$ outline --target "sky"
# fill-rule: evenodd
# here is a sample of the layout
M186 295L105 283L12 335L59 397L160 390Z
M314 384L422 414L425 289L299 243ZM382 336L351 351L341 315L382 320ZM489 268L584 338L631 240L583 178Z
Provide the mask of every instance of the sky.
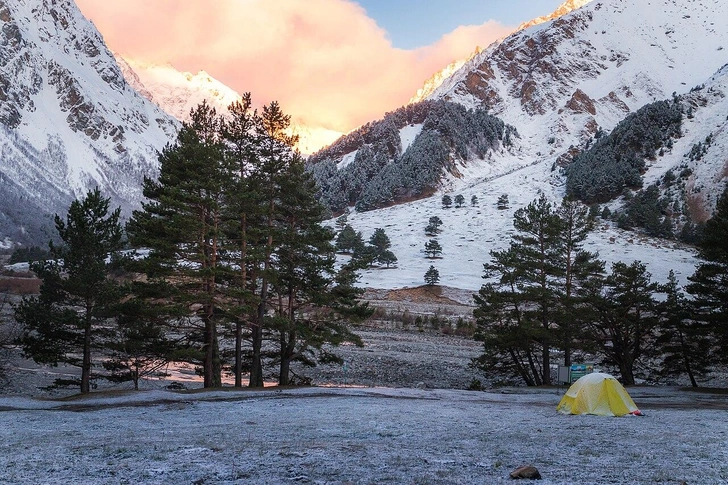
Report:
M117 1L75 0L83 14L94 22L110 48L128 58L145 63L170 64L177 69L194 73L203 70L240 93L251 92L256 104L278 101L283 109L301 123L346 133L406 103L430 76L455 60L466 58L478 47L484 47L512 32L520 23L554 11L562 0L358 0L154 0L131 0Z

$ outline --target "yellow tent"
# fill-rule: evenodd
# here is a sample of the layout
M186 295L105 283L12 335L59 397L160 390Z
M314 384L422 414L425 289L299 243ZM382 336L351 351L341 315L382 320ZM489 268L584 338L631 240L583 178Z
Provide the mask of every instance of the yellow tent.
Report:
M642 415L623 386L612 375L601 373L591 373L580 378L572 384L557 406L557 411L566 414L591 414L603 416L622 416L627 414Z

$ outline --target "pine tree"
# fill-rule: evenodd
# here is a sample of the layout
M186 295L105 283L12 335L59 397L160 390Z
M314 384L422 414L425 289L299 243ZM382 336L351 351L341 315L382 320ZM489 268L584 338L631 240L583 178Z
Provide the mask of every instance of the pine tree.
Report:
M498 198L497 203L497 209L502 210L508 209L509 207L509 199L507 194L503 194Z
M361 232L356 232L351 225L347 224L339 233L336 238L336 249L340 252L347 254L350 254L354 252L364 244Z
M439 283L440 277L439 272L432 264L424 275L425 283L429 286L433 286Z
M465 199L463 195L461 194L457 194L459 195L456 195L454 200L456 207L460 208L461 207L462 207L465 201Z
M706 223L702 232L703 236L699 246L699 256L702 261L698 265L694 274L689 278L690 282L685 289L693 298L693 306L695 313L695 319L703 323L707 334L711 336L713 340L709 353L717 362L728 363L728 277L728 246L726 242L728 235L728 186L717 201L715 213Z
M292 168L300 162L300 156L293 148L298 138L287 135L286 131L290 124L290 116L284 114L277 102L272 102L263 108L261 116L261 127L257 142L257 156L249 178L254 193L258 194L257 202L260 213L260 224L257 231L253 236L252 260L250 280L254 282L257 305L251 324L252 358L249 382L249 387L263 387L263 364L262 347L266 325L265 318L270 302L270 286L276 277L274 265L275 248L282 236L280 220L283 200L282 196L286 182Z
M115 337L113 325L108 322L113 316L111 311L122 295L119 285L110 280L110 263L108 258L122 248L122 229L120 223L120 208L109 214L109 199L103 198L98 188L88 192L85 198L71 202L65 221L56 214L55 223L62 245L49 244L51 259L31 264L31 268L42 281L40 296L24 299L16 309L14 318L27 328L21 339L23 353L39 363L56 365L61 363L81 367L81 379L72 383L79 384L81 393L90 393L93 354L106 348Z
M130 298L118 305L115 310L118 316L118 337L107 345L107 356L103 363L103 367L110 372L108 379L117 382L132 381L135 390L139 390L139 382L142 378L154 375L159 375L174 355L174 343L165 333L165 323L154 309L148 305L143 298Z
M372 235L369 240L369 244L376 249L377 254L380 254L386 250L390 249L391 245L391 241L382 228L377 228Z
M589 322L593 340L604 355L606 364L615 365L619 370L623 384L628 385L635 385L635 368L641 359L653 355L654 347L655 329L658 323L656 302L653 296L659 286L651 281L651 275L640 261L634 261L631 265L621 262L612 264L612 273L606 278L604 294L595 295L593 300L596 311L595 318Z
M142 210L135 211L127 226L131 243L136 247L149 248L149 254L141 263L148 278L146 293L152 287L164 292L164 304L155 304L158 311L179 322L199 323L199 327L185 332L188 337L187 355L192 362L203 365L204 387L220 387L222 366L218 338L222 317L218 304L222 297L221 276L226 270L221 263L221 251L225 176L223 158L223 145L220 138L220 119L215 110L204 103L192 110L190 123L183 124L175 144L164 149L160 157L161 168L158 181L145 178L143 194L150 201L142 204Z
M471 200L471 204L473 207L478 206L478 198L476 195L472 195Z
M225 310L227 320L232 322L235 341L233 373L236 387L242 387L243 361L243 329L247 327L251 333L255 331L255 321L254 310L259 303L254 293L250 275L250 268L255 266L259 256L255 250L260 236L261 210L260 195L251 175L253 170L258 164L260 139L263 132L262 120L257 111L252 108L252 98L250 93L244 93L240 100L233 103L228 107L228 115L222 123L222 137L225 143L224 160L225 204L223 208L223 229L226 239L226 252L228 262L221 275L227 288L227 304Z
M338 344L344 341L358 341L346 328L341 318L334 318L324 309L336 306L332 293L335 280L333 234L329 229L322 226L324 208L316 199L317 188L309 173L305 172L302 160L296 157L288 168L280 196L281 228L273 262L274 276L271 280L272 291L278 296L275 308L277 317L269 323L279 342L279 385L290 384L290 364L296 359L308 364L313 364L311 348L321 349L324 344Z
M388 268L394 265L396 265L398 260L395 254L390 250L385 250L377 256L377 260L380 264L384 264Z
M542 196L514 214L514 234L508 250L491 252L491 263L484 265L487 277L499 277L499 283L486 285L476 299L481 308L481 327L490 331L494 337L486 337L491 345L497 345L498 334L503 337L502 345L495 354L490 350L491 356L498 357L500 351L506 351L519 375L529 384L549 384L551 380L551 347L558 342L555 330L557 324L558 290L556 280L564 275L559 263L561 220L543 194ZM518 348L512 347L514 335L524 339L523 346ZM534 344L540 346L540 363L533 362L537 355ZM496 329L484 319L490 318L499 323ZM507 315L495 315L502 311ZM487 356L483 362L489 361Z
M571 365L572 347L581 347L585 341L583 329L590 318L587 301L592 290L601 286L604 274L604 263L597 259L597 254L583 250L583 244L594 225L587 207L580 202L565 198L555 212L560 220L560 231L558 241L557 267L556 292L558 315L555 320L559 345L564 352L564 365Z
M538 356L538 330L525 316L525 312L530 304L524 297L520 289L525 273L519 265L519 254L512 244L508 249L501 251L491 251L491 261L485 264L483 278L494 281L484 284L474 298L477 307L474 311L477 327L475 338L483 343L483 353L473 360L473 365L488 373L505 374L522 379L529 386L541 385L543 372Z
M344 229L348 222L348 213L345 212L337 218L335 222L337 231L340 231Z
M659 304L660 320L656 344L662 356L661 367L661 374L666 376L684 374L688 376L693 387L698 387L697 377L708 373L711 356L710 333L705 331L705 324L699 320L694 319L693 315L698 313L693 311L691 302L681 292L674 273L671 269L668 278L668 282L660 288L666 295L666 299Z
M428 258L435 258L441 255L442 251L442 247L436 239L430 239L425 245L425 253Z
M452 200L451 196L447 195L444 195L442 198L442 207L445 208L450 208L452 205Z
M429 218L428 226L426 226L425 231L426 235L430 236L434 236L440 232L440 227L443 223L441 219L437 216L433 216Z

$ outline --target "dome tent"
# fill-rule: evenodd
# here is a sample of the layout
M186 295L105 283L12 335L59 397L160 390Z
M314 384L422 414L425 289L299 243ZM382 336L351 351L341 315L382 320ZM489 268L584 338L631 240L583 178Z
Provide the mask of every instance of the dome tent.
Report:
M572 384L557 406L557 411L566 414L591 414L603 416L621 416L629 414L642 415L625 389L613 376L603 373L591 373L580 378Z

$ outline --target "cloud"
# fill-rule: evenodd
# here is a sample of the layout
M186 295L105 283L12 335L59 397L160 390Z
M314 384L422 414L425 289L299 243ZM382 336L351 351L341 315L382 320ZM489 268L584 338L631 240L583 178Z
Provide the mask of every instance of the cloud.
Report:
M95 23L110 48L129 58L149 63L169 63L179 70L194 72L203 70L239 92L250 91L257 102L262 103L277 100L286 112L309 124L345 132L404 104L430 76L454 60L468 56L478 46L484 46L514 30L493 21L476 26L463 26L444 36L435 44L413 50L395 49L384 32L356 2L348 0L180 0L132 0L116 1L76 0L83 13Z

